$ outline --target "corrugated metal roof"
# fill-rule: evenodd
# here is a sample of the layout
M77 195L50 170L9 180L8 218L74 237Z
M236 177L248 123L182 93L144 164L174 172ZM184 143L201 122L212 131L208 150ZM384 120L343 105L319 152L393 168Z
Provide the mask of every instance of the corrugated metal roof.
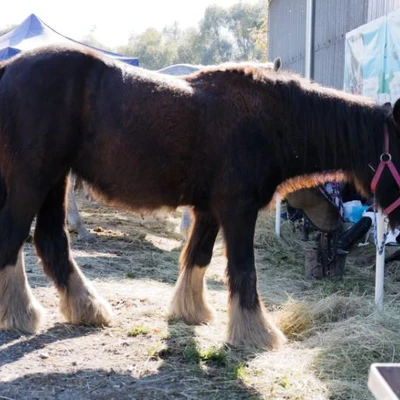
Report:
M367 20L366 22L369 22L386 14L398 8L400 8L400 0L370 0L368 7Z
M292 70L304 74L305 40L306 0L291 0L279 1L277 0L270 3L269 10L269 59L272 60L277 57L281 57L283 64L283 68Z
M343 88L344 64L344 45L346 32L364 23L366 16L368 0L328 0L320 1L316 0L315 11L314 77L316 81L324 85L339 88Z

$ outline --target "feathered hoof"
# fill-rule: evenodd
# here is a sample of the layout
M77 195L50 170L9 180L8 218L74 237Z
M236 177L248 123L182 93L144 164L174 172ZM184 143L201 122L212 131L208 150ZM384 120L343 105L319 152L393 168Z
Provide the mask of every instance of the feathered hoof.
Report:
M6 305L4 304L0 306L0 330L17 330L24 333L34 334L38 332L43 320L44 314L44 309L32 295L28 295L25 299L20 297L15 296L14 300Z
M229 318L227 342L233 346L238 346L255 347L264 349L273 350L280 348L287 340L283 333L279 330L265 313L262 306L252 310L245 309L239 306L238 298L234 298L231 303L229 311Z
M216 313L215 313L214 309L205 303L201 304L193 304L193 302L190 304L183 302L179 298L174 298L171 304L169 312L169 318L173 319L177 319L181 320L187 324L192 325L198 325L211 323L215 318Z
M107 326L111 324L113 317L113 313L110 304L100 297L92 286L80 273L74 272L70 278L68 288L65 290L60 289L59 292L61 298L60 303L60 309L67 321L73 324L86 324L100 326Z
M204 278L205 268L193 267L183 271L178 279L175 289L174 295L169 310L169 317L175 319L179 319L188 324L198 325L199 324L207 324L214 320L215 316L215 311L208 304L205 299L206 293Z
M18 255L16 265L10 265L0 271L0 330L17 330L26 333L36 333L39 329L43 318L44 312L42 307L33 295L28 283L26 276L24 262L23 250L21 249Z

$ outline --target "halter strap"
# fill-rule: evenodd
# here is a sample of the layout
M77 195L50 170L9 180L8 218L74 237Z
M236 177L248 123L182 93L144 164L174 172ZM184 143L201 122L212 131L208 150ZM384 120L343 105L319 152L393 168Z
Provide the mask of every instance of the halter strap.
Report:
M389 134L388 129L386 123L384 126L384 151L380 157L380 162L373 178L371 182L371 189L372 193L375 193L376 187L385 167L388 167L400 190L400 175L396 168L391 159L391 155L389 151ZM388 215L400 206L400 196L398 199L382 211L386 214Z

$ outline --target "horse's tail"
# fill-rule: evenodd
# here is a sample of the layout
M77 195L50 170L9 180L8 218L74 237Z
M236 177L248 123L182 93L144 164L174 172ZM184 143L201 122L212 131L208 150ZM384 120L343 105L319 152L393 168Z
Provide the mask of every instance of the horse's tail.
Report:
M3 177L1 167L2 163L0 159L0 209L3 207L6 199L7 193L5 181ZM0 83L6 69L6 67L5 63L0 63ZM1 154L5 154L3 153L0 148L0 156L1 158ZM1 125L0 128L1 130ZM1 136L1 131L0 134Z

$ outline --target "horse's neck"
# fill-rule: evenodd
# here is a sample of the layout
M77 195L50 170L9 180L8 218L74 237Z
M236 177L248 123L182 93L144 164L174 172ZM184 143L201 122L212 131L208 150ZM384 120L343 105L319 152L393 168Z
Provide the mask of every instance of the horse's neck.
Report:
M377 165L383 146L383 124L382 119L378 112L364 108L360 105L359 107L352 107L352 111L342 106L339 110L332 107L331 113L326 112L323 118L316 113L311 115L308 119L305 115L299 123L297 135L289 135L289 141L288 145L291 150L286 155L287 174L286 179L304 175L310 175L335 171L344 171L349 176L354 176L361 181L363 186L367 186L368 164Z

